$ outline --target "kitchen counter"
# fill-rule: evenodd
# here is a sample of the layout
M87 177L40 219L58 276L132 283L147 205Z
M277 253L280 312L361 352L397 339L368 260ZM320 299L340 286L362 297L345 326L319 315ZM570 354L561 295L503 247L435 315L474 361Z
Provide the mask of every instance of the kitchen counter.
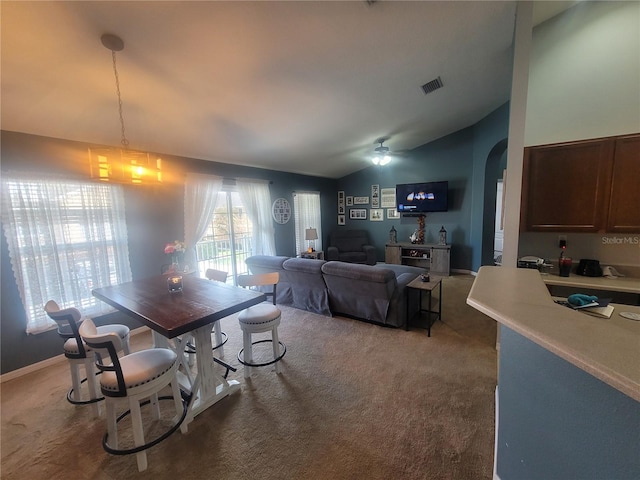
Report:
M549 281L573 281L577 277L581 280L618 282L635 293L634 281L627 278L609 279L574 276L566 278L549 275L544 279L537 270L502 267L482 266L466 300L468 304L528 339L637 401L640 401L640 322L619 317L619 313L625 311L640 313L640 308L626 305L615 305L614 313L610 319L599 318L573 310L555 303L545 285ZM600 283L597 288L605 289Z
M561 277L557 274L540 274L545 284L549 285L588 288L597 290L614 291L618 292L640 294L640 279L632 277L618 277L614 278L604 277L589 277L573 274L568 277Z

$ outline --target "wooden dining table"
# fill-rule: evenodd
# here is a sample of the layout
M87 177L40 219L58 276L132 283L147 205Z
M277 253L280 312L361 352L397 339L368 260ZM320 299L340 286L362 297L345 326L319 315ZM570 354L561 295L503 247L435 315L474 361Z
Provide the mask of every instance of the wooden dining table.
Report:
M190 408L186 421L191 422L193 418L207 408L240 388L239 382L232 380L228 381L216 371L216 362L213 357L211 333L213 324L223 318L264 301L266 297L263 293L188 275L182 276L182 292L169 292L167 275L159 275L120 284L93 289L93 295L122 312L138 320L152 330L154 346L174 349L181 363L183 375L187 380L186 384L181 383L181 387L187 390L191 397ZM196 347L196 375L192 378L184 353L184 342L180 339L187 334L193 335Z

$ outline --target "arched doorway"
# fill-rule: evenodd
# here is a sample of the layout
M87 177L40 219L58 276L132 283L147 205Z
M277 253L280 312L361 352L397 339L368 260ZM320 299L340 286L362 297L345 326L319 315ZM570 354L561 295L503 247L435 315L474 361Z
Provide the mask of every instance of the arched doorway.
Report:
M506 138L495 144L488 155L485 167L484 198L482 232L482 250L481 265L494 265L494 246L496 227L496 212L498 181L502 180L507 161L507 140Z

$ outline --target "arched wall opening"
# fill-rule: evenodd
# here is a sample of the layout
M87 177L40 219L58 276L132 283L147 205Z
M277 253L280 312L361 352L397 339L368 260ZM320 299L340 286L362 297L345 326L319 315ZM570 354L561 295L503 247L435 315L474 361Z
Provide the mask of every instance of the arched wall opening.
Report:
M487 156L485 168L484 197L482 231L482 246L481 265L494 265L494 250L496 213L497 191L497 187L498 181L503 179L503 173L506 168L507 160L507 138L504 138L495 144Z

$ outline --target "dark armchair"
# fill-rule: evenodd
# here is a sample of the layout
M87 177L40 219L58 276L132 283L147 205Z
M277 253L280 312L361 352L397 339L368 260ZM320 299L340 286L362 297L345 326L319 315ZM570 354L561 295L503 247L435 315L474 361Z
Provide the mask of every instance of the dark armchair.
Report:
M326 250L326 260L330 261L332 260L353 263L375 265L377 261L375 247L370 244L368 232L364 230L354 230L338 229L330 234L329 245Z

